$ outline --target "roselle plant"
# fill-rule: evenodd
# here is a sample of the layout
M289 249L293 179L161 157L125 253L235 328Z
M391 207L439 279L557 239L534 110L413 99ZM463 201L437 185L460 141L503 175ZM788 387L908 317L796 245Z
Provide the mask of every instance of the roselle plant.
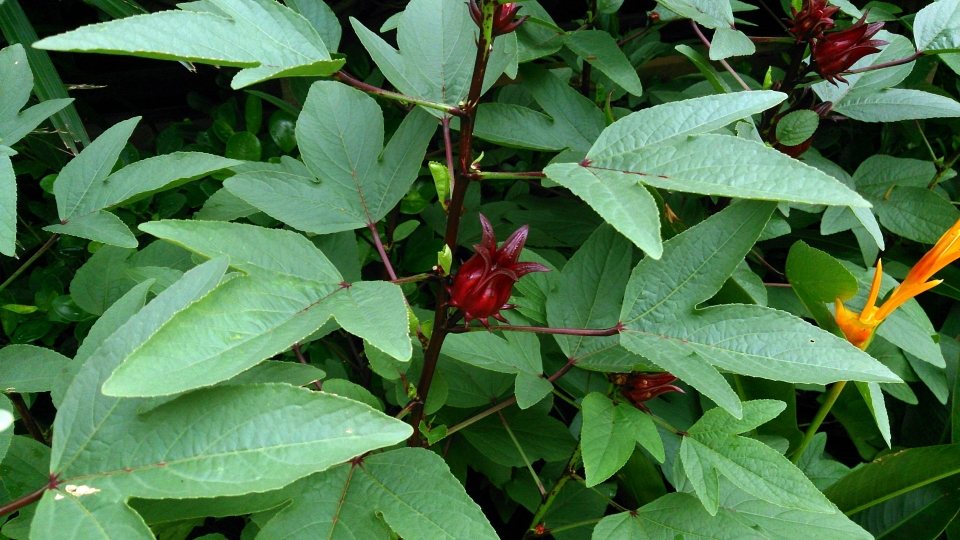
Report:
M559 540L960 538L960 309L958 181L953 168L960 155L960 0L929 1L918 12L881 2L665 0L650 4L589 0L568 21L547 1L411 0L396 14L377 20L366 2L329 5L320 0L206 0L154 12L135 2L91 1L105 22L71 27L38 40L18 0L0 2L0 186L0 324L5 342L0 351L0 538L40 540L240 539L463 540L554 538ZM188 98L204 120L177 119L146 137L157 121L134 117L107 126L90 142L77 114L92 108L64 99L47 51L111 54L175 61L224 82L220 101Z

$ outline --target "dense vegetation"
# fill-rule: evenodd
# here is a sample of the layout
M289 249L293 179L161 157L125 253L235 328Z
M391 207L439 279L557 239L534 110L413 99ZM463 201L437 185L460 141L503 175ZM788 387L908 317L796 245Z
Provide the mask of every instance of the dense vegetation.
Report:
M953 169L960 155L960 0L881 2L798 0L523 1L201 0L179 4L128 0L0 1L0 391L0 538L41 540L332 539L336 540L651 539L960 539L960 270L960 183Z

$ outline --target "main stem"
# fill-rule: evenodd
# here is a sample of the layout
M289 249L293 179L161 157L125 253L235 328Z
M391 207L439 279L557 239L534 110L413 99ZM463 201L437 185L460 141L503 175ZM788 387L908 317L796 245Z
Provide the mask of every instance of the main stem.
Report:
M481 94L490 52L492 48L492 35L494 4L483 1L482 6L483 17L478 39L474 70L467 99L460 110L459 160L448 210L444 242L452 251L456 249L458 233L464 200L469 183L470 167L472 163L472 141L477 107ZM445 287L439 286L437 293L433 332L424 355L424 362L417 388L417 404L413 407L410 424L414 430L408 442L408 446L417 447L422 446L419 427L424 418L424 408L432 382L443 341L448 333L447 308L448 299Z
M581 454L581 445L578 443L565 468L561 476L544 498L542 502L535 513L528 531L528 535L534 533L536 525L540 524L565 484L569 481L576 470Z

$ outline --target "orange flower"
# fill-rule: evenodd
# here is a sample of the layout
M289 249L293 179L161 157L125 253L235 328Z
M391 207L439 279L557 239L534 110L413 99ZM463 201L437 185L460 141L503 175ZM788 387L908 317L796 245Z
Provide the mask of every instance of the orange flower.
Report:
M858 314L846 308L840 299L836 299L836 320L848 341L862 349L866 349L873 337L875 330L887 316L908 300L940 284L943 280L929 280L932 276L952 262L960 258L960 220L940 238L933 248L929 251L915 264L901 284L897 286L887 300L879 308L874 305L878 297L882 274L882 263L878 261L869 296L862 312Z

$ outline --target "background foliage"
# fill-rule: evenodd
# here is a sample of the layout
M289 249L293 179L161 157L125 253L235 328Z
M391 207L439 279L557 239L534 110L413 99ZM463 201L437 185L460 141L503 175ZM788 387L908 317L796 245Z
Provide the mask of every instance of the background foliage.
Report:
M833 316L835 298L862 312L876 271L882 299L960 217L955 163L960 155L960 1L834 2L836 27L883 22L881 50L838 72L846 81L831 82L785 25L805 3L785 0L521 1L519 28L492 25L496 4L483 0L479 27L462 1L203 0L185 3L124 0L0 0L0 327L0 503L0 539L509 539L960 538L960 307L960 272L948 265L935 276L944 282L889 315L865 351L849 344ZM528 225L521 261L549 268L520 278L491 333L449 307L451 277L482 243L480 213L490 220L498 240Z

